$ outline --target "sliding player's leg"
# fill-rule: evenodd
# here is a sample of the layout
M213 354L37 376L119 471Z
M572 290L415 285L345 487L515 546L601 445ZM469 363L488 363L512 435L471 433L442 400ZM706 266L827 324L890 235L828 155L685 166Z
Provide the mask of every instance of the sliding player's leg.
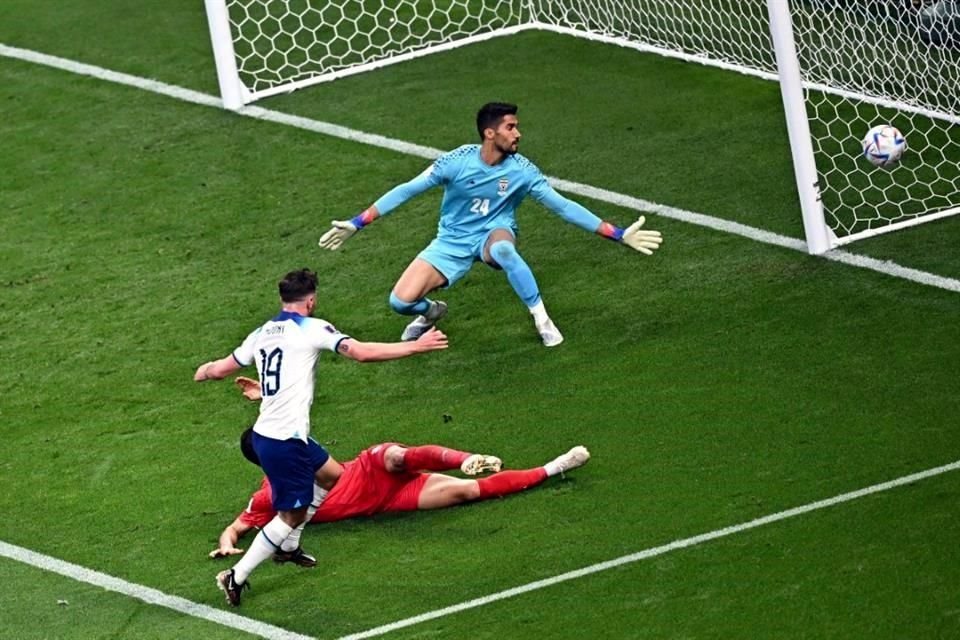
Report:
M476 480L469 480L435 473L426 475L426 479L417 497L416 508L420 510L428 510L448 507L480 499L480 489Z
M448 507L467 502L505 496L537 486L549 477L568 472L585 464L591 456L585 447L578 446L540 467L524 470L512 470L500 472L478 480L467 480L439 474L429 474L420 491L418 498L418 508L422 510Z
M429 474L418 496L417 509L424 510L446 508L464 503L509 495L540 484L548 477L543 466L533 469L518 471L505 471L477 480L462 479L440 474Z
M543 482L546 478L562 474L586 464L591 456L585 447L577 446L546 464L532 469L515 471L511 470L494 474L476 481L479 491L478 499L482 500L512 494L538 485Z
M384 454L384 466L389 472L416 471L436 471L459 470L468 475L475 475L488 471L499 471L503 462L495 456L480 454L474 454L438 445L403 446L399 445L389 445Z
M531 269L516 249L514 234L509 229L501 228L492 230L485 240L482 257L485 262L493 267L504 271L509 282L517 295L524 303L533 317L535 325L544 345L550 347L558 345L563 341L563 337L547 313L543 303L538 285Z
M392 444L387 447L383 457L384 468L391 473L425 471L442 471L459 469L462 462L468 458L471 454L438 445L406 446L402 445Z

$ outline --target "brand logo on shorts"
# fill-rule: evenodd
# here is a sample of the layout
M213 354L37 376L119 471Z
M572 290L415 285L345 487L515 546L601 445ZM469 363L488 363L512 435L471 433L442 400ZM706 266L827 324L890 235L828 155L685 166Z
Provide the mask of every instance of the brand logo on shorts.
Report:
M498 182L498 196L502 196L506 195L506 192L509 185L509 180L506 178L501 178Z

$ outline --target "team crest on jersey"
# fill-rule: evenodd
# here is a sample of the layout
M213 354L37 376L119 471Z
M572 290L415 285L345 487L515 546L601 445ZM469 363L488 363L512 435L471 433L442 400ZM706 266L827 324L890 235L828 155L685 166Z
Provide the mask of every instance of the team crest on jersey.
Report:
M506 178L501 178L498 182L498 193L497 191L498 196L502 196L506 195L506 192L509 185L509 180Z

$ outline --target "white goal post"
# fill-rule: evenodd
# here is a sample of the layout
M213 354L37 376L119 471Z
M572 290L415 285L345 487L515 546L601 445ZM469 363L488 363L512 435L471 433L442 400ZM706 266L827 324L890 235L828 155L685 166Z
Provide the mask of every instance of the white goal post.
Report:
M221 94L226 108L237 109L259 99L468 44L535 28L691 61L780 83L809 253L820 253L852 241L960 212L960 0L390 0L205 0ZM874 125L887 123L901 129L909 147L901 163L890 169L873 168L862 156L862 137Z

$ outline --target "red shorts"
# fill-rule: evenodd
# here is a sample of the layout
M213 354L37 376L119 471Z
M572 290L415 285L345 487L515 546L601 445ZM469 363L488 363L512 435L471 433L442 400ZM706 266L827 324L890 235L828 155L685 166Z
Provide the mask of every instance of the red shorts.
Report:
M327 522L360 516L368 516L376 513L417 510L421 491L430 474L415 472L403 472L393 473L386 470L384 459L385 451L395 443L384 443L365 450L354 460L344 464L344 472L313 518L313 522Z
M366 516L386 512L411 511L418 509L419 496L430 474L415 472L392 473L386 470L384 459L385 451L395 443L385 443L365 450L355 459L343 464L344 472L321 506L312 518L312 522L330 522L360 516ZM265 477L260 488L251 498L247 508L239 517L246 524L259 527L265 526L276 514L271 503L271 486Z

